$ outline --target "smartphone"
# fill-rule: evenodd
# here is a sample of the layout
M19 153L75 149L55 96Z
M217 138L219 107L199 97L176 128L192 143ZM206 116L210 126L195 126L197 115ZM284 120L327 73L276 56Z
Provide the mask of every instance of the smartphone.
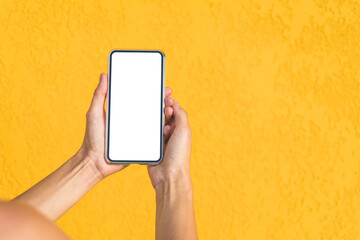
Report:
M106 122L106 138L105 151L106 159L109 163L120 164L156 164L160 163L163 157L163 137L164 115L165 75L165 56L163 52L158 50L114 50L109 55L109 73Z

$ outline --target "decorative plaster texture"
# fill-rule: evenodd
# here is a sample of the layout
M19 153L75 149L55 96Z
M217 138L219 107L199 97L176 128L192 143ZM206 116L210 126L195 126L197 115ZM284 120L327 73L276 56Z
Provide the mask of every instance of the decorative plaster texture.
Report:
M59 166L76 152L82 141L85 125L85 116L100 72L107 72L107 55L111 49L162 49L166 54L166 81L174 90L174 95L189 113L193 134L192 171L197 223L200 239L360 239L360 127L359 110L360 49L360 3L352 0L250 1L153 1L145 0L123 1L33 1L1 1L0 8L0 197L6 199L14 197L33 185ZM133 166L106 179L88 194L57 223L74 239L154 239L155 196L144 166Z

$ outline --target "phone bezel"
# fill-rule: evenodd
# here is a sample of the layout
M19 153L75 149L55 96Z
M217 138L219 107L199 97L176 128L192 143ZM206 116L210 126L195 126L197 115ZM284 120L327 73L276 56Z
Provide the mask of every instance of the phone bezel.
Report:
M109 54L109 64L108 68L109 70L107 99L106 118L106 127L105 150L105 158L108 163L115 164L144 164L149 165L147 164L155 165L159 164L163 158L163 137L164 115L164 111L165 79L165 55L162 51L158 50L121 50L115 49L117 50L112 50ZM111 75L112 55L117 52L136 52L155 53L159 53L161 56L161 97L161 110L162 108L161 114L160 125L161 123L160 130L160 158L157 160L151 161L145 160L147 161L141 160L114 160L109 157L109 143L110 131L109 133L110 125L110 112L111 108L110 104L111 90Z

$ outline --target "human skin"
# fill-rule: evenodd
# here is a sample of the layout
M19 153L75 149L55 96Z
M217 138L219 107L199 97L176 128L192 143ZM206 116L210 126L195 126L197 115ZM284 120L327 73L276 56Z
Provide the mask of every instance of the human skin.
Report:
M101 73L99 83L96 89L89 109L86 115L86 128L84 140L78 152L59 168L34 186L8 203L1 203L1 209L13 209L15 215L17 209L22 208L26 209L33 208L27 216L32 216L36 219L42 219L37 226L42 226L52 228L51 222L45 224L44 220L55 221L60 217L85 195L89 190L106 177L125 168L128 165L118 165L108 164L105 159L105 112L104 105L107 93L108 76ZM192 194L192 187L189 168L191 144L191 133L186 113L171 96L171 89L166 87L165 94L164 159L158 166L148 166L149 176L156 192L156 201L157 205L156 216L156 239L197 239ZM66 239L65 235L60 231L59 239ZM35 231L37 227L31 227ZM57 234L55 230L53 234Z
M172 100L172 117L169 123L166 127L166 131L170 133L166 136L170 136L165 143L164 161L159 165L153 166L148 166L148 172L153 186L156 192L156 239L186 239L188 240L197 239L197 235L193 202L193 194L190 173L191 132L188 120L187 113L180 106L176 100Z
M12 201L10 202L0 202L0 239L3 240L48 240L48 239L55 240L69 240L68 236L63 232L51 221L45 216L39 212L34 208L20 201Z

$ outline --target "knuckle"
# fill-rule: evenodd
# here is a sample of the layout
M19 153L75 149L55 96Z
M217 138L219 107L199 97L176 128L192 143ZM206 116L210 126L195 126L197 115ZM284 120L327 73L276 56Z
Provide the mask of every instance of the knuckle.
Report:
M95 90L93 97L93 98L97 98L101 95L98 90Z
M104 95L99 88L96 88L94 92L94 98L98 98L103 96Z
M183 109L181 110L183 117L188 118L188 113Z
M192 137L192 131L190 127L188 125L187 130L187 132L189 137Z
M103 89L102 89L98 87L97 87L94 92L94 96L98 97L102 97L106 95L106 94Z
M190 125L182 125L184 126L180 126L179 129L179 130L185 134L190 137L192 136L192 132L189 126Z
M88 118L89 118L93 116L93 110L91 108L87 111L86 116Z

